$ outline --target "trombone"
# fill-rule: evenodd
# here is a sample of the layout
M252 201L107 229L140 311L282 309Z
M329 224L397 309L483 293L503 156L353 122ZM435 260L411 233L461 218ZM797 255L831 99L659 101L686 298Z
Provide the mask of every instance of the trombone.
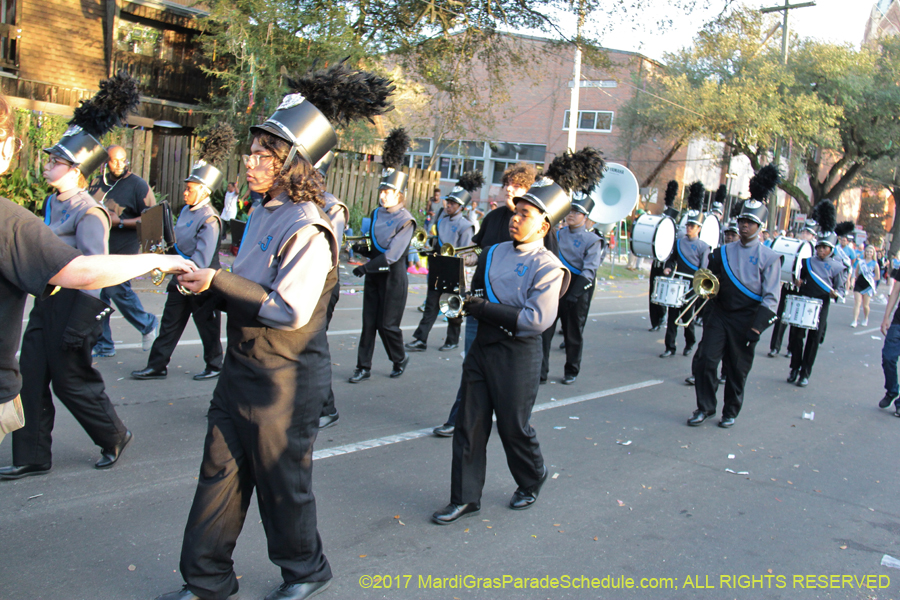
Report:
M439 252L441 256L450 257L454 257L464 253L473 252L476 254L481 254L481 247L478 245L473 245L456 248L451 243L444 243L441 247Z
M693 276L692 285L693 295L686 303L675 321L675 325L685 327L689 325L710 299L716 296L720 288L720 284L717 277L708 269L698 269ZM693 311L690 317L686 321L682 321L683 317L693 309ZM702 303L697 307L693 306L702 298Z

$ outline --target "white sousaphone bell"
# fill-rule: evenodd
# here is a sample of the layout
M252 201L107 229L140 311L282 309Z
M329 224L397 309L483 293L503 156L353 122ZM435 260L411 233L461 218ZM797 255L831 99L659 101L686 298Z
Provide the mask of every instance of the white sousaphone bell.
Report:
M597 229L605 235L609 234L615 226L632 212L637 203L639 192L638 183L633 173L623 165L615 163L606 163L604 170L604 177L591 193L595 203L589 216L590 220L599 225Z

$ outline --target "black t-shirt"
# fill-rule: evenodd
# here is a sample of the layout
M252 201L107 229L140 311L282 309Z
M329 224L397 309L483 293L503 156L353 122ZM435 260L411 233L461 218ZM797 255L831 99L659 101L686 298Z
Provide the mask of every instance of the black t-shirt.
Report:
M473 243L484 249L496 244L511 240L509 229L509 222L514 213L507 206L503 205L489 212L482 221L481 228L473 237ZM544 246L556 256L559 256L558 244L552 227L550 232L544 238Z
M900 269L893 269L891 272L891 277L898 282L900 282ZM900 324L900 310L895 310L892 321L892 324Z
M96 200L118 215L120 219L133 219L141 216L144 211L155 205L155 197L149 185L140 177L130 172L126 172L121 178L114 180L105 167L100 176L96 177L89 186L88 193ZM109 254L136 254L140 252L140 241L134 228L122 228L114 227L110 230L109 241Z
M41 296L49 292L48 285L50 279L81 253L60 240L32 213L4 198L0 198L0 277L0 322L5 323L5 333L0 338L0 402L9 401L19 394L21 387L21 380L16 354L19 348L24 311L27 295Z

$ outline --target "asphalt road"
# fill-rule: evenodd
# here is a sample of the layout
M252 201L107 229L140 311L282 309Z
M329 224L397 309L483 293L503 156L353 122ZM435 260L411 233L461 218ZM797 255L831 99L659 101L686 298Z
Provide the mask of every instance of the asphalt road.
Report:
M648 333L646 281L602 283L592 303L582 375L573 386L559 385L565 356L554 342L550 384L541 387L533 420L551 475L536 505L527 512L510 511L506 504L515 488L498 439L492 436L481 514L443 528L430 524L430 514L448 503L451 441L430 436L429 429L444 422L458 387L462 359L458 352L438 353L445 331L438 322L425 353L414 354L406 375L389 380L390 365L379 343L371 380L354 386L346 381L354 370L362 294L343 294L329 335L340 424L321 433L316 446L315 481L320 531L336 578L322 598L454 599L631 598L895 598L900 596L900 570L880 566L883 554L900 557L897 454L900 420L876 405L882 394L879 323L885 306L874 305L869 329L850 329L850 305L837 305L831 310L828 336L807 389L788 385L788 359L766 357L770 332L764 334L748 384L744 409L732 430L719 429L713 420L696 429L684 425L694 407L693 389L682 384L691 360L680 355L662 361L662 333ZM136 437L114 469L101 472L91 467L100 454L64 407L57 411L52 474L0 484L0 600L147 600L181 585L178 564L183 528L193 495L205 430L205 413L215 383L190 380L203 367L197 331L189 324L164 382L134 382L127 374L146 365L138 333L120 318L112 323L119 354L98 363L114 405ZM260 599L281 581L278 569L268 561L262 527L254 504L234 554L243 599ZM424 277L413 276L404 320L407 342L421 314L414 309L424 298ZM165 295L141 285L144 304L159 315ZM0 464L11 463L9 440L0 446Z

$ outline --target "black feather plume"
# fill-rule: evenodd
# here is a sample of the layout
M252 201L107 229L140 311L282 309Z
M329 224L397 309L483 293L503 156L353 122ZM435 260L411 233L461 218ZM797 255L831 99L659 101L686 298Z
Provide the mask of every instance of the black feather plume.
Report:
M835 226L834 231L839 236L845 236L851 233L855 230L855 224L851 221L844 221Z
M703 202L705 194L705 188L700 181L695 181L688 187L688 206L690 210L702 211Z
M715 202L718 202L724 205L726 198L727 192L727 188L725 184L721 184L718 188L715 195Z
M382 158L382 162L385 168L391 168L396 169L402 165L403 158L408 150L410 143L410 138L406 131L402 128L394 128L388 135L383 144Z
M775 165L770 164L761 168L751 179L749 183L750 198L765 202L768 196L775 188L781 180L781 174Z
M556 157L546 169L545 175L567 192L579 191L587 193L602 179L605 163L600 152L592 148L586 148L574 153L566 152Z
M668 207L672 207L678 193L679 187L678 183L674 180L670 180L667 185L664 198L665 206Z
M395 89L391 80L363 71L353 70L346 65L348 58L324 70L312 71L299 78L285 80L293 92L301 94L321 112L334 126L341 126L358 119L364 118L372 122L372 117L383 114L393 109L393 105L389 98Z
M739 201L734 203L731 208L730 215L729 214L730 219L735 219L739 216L743 209L743 201Z
M236 143L236 138L234 130L229 123L219 122L212 126L207 133L206 137L201 143L201 147L199 153L199 158L204 161L215 166L223 162L231 155Z
M98 138L104 135L116 127L124 124L128 114L135 111L140 102L140 97L136 80L122 69L114 76L100 82L100 89L94 97L81 103L75 110L70 125L78 125L86 132Z
M822 233L834 231L837 224L836 217L836 210L833 204L827 200L823 200L816 204L813 210L814 218L818 225Z
M459 179L457 185L470 193L481 188L484 184L485 179L482 171L472 170L473 171L468 171L462 174Z

